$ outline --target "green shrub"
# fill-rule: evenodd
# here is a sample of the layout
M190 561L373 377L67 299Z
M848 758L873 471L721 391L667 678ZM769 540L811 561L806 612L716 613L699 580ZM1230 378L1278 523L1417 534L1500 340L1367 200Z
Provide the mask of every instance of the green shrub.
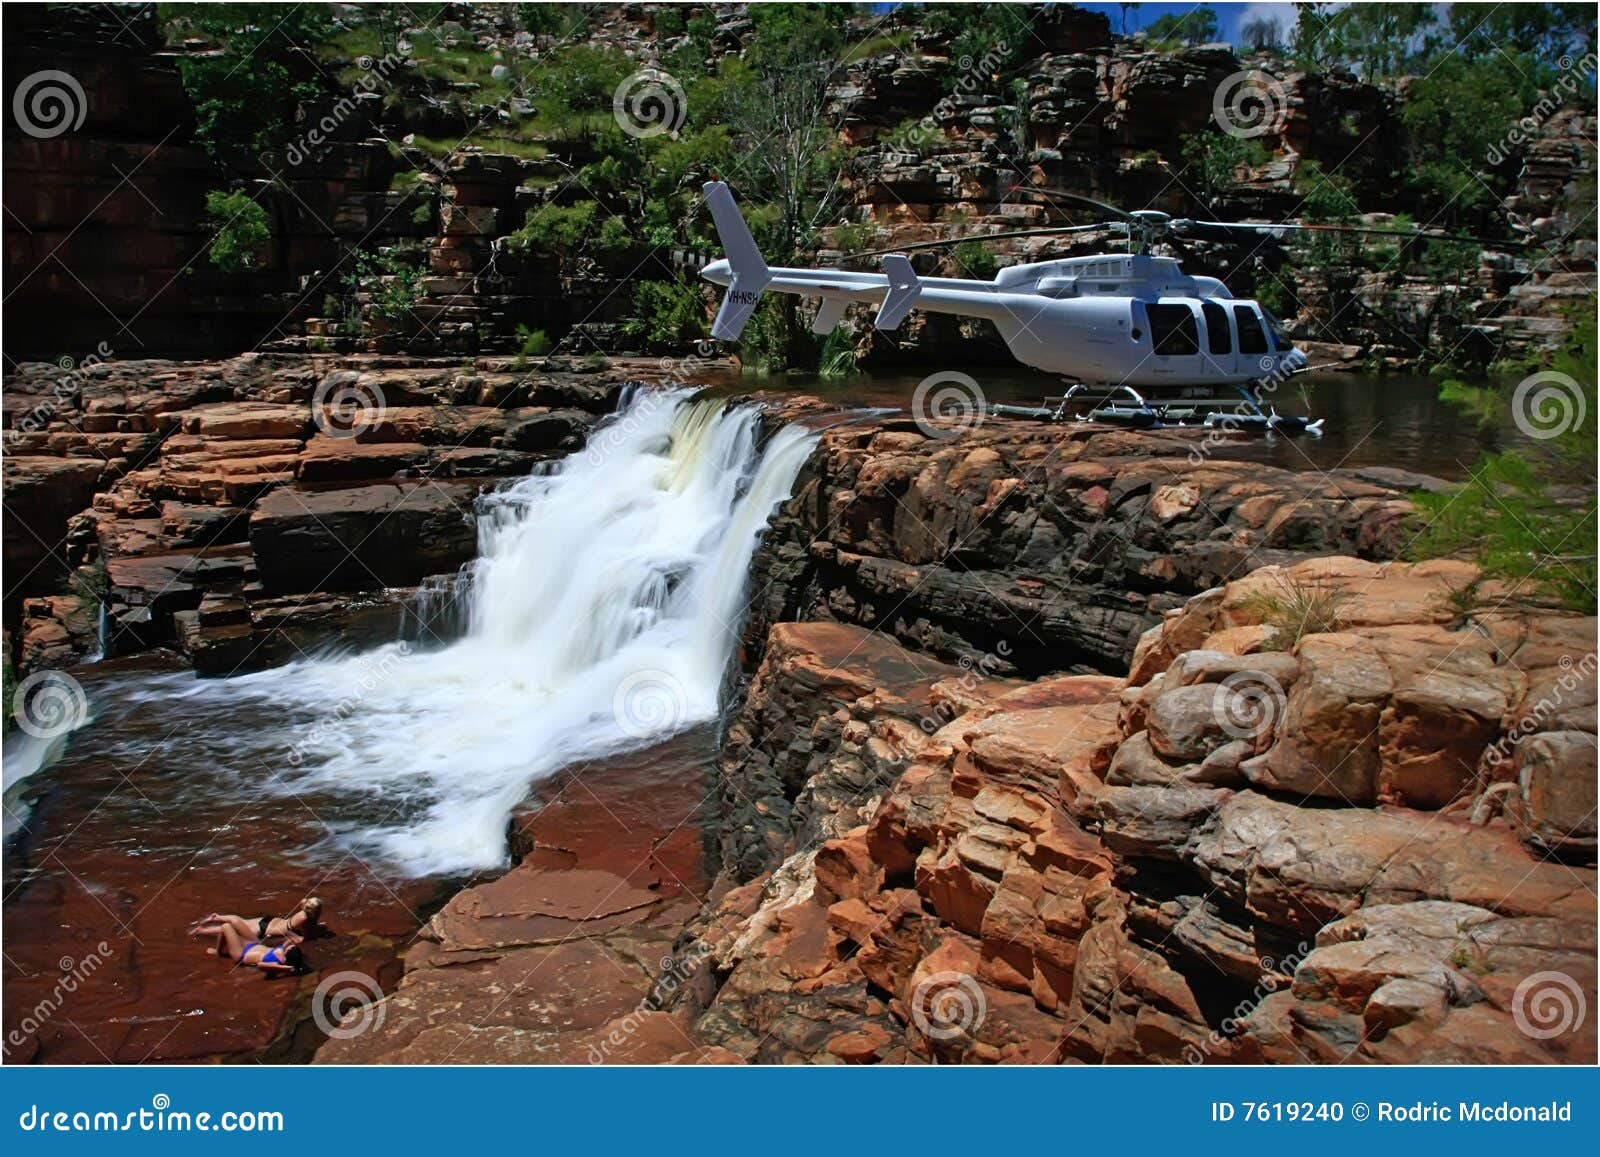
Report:
M1593 473L1596 405L1595 319L1591 313L1577 323L1565 348L1548 368L1567 379L1555 387L1567 404L1539 413L1536 393L1521 399L1522 418L1549 436L1538 439L1527 449L1487 454L1460 490L1444 494L1418 493L1412 496L1418 530L1408 553L1411 558L1464 557L1476 563L1486 575L1512 585L1515 592L1593 615L1598 571L1594 551L1597 515ZM1447 380L1440 393L1443 400L1467 406L1481 424L1495 425L1506 412L1506 398L1497 391ZM1549 418L1569 422L1561 427Z
M623 331L628 337L653 349L681 349L685 343L705 336L707 332L704 307L697 288L683 280L647 280L636 283L633 290L631 315L623 322Z
M406 263L393 250L380 253L358 251L354 254L351 272L346 275L344 282L347 292L352 295L363 292L370 294L374 314L386 320L399 321L407 317L423 298L423 271Z
M229 192L214 190L207 194L205 221L207 228L213 235L208 254L212 264L225 272L236 273L256 268L259 250L272 238L267 212L243 190Z
M955 276L985 280L992 279L998 268L998 263L994 254L983 242L976 240L967 240L955 246L950 257Z

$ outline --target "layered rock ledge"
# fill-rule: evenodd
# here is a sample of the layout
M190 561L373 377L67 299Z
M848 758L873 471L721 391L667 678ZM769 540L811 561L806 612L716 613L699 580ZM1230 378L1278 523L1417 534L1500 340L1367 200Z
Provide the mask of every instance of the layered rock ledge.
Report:
M1381 564L1339 556L1260 570L1189 599L1139 639L1130 677L1062 674L1019 680L978 654L948 664L857 626L830 622L779 623L719 753L713 797L721 874L653 974L635 976L583 1024L562 1022L556 1043L496 1028L481 1059L517 1058L735 1062L1593 1063L1595 1022L1562 1012L1595 1000L1595 619L1556 614L1457 613L1447 593L1474 576L1465 563ZM376 1047L385 1060L436 1056L393 1043L466 1018L455 989L434 998L439 963L483 966L486 929L544 917L544 875L522 868L514 881L462 894L434 925L440 943L415 954ZM607 945L611 921L651 928L653 949L668 929L614 910L622 887L573 899ZM534 1015L570 981L530 978L523 1014ZM590 935L550 924L561 953L583 955ZM332 1044L321 1059L370 1058L373 1046ZM1322 599L1318 616L1284 610L1307 591Z

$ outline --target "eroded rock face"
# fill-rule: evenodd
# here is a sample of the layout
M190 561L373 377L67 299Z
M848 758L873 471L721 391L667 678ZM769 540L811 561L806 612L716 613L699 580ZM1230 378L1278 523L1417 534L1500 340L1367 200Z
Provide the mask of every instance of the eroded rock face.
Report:
M960 713L903 751L893 783L864 782L847 812L859 825L832 833L790 824L783 863L721 896L678 947L709 955L717 987L684 992L679 1003L698 1040L754 1061L1451 1062L1591 1061L1596 1054L1594 1021L1562 1013L1595 1001L1594 740L1595 620L1554 614L1457 618L1441 596L1469 574L1458 564L1378 564L1333 557L1260 571L1195 598L1141 638L1132 679L1063 675L1029 683L993 678L943 698ZM773 694L785 682L816 682L804 625L781 625L752 687L733 752L767 745L802 760L808 727L835 710L833 703ZM857 628L827 627L829 644L894 668L925 660ZM867 736L876 724L858 675L847 728ZM1319 603L1281 597L1309 585L1335 594Z
M105 605L106 649L111 655L176 645L208 675L263 665L283 657L285 616L274 600L297 595L314 610L290 630L333 625L327 594L364 591L367 597L348 601L350 643L366 636L362 621L376 598L392 610L405 602L391 593L455 571L477 551L472 509L477 493L581 445L592 425L616 405L624 374L583 372L557 358L518 368L509 361L458 362L249 354L223 362L108 361L86 366L63 379L57 366L25 363L6 375L6 606L8 626L22 619L10 653L19 670L70 665L100 647L99 631L83 631L78 604ZM388 617L388 638L399 632L398 617ZM77 602L58 593L69 582ZM22 607L29 595L52 596Z
M754 655L769 625L789 618L828 619L866 626L949 662L961 654L1006 652L999 670L1036 674L1073 667L1125 671L1139 636L1184 599L1261 566L1334 553L1387 558L1399 547L1398 526L1410 507L1401 493L1340 473L1305 475L1235 461L1190 465L1188 432L1146 433L994 420L949 440L930 437L909 421L889 420L862 427L844 426L826 433L758 555L752 580L765 595L754 605L745 641Z

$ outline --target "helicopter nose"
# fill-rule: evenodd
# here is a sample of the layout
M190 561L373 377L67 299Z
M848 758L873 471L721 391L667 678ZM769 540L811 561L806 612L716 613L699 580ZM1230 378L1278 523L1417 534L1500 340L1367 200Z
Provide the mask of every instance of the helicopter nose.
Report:
M700 272L701 276L706 280L714 284L727 286L731 281L731 265L727 259L720 259L705 266Z

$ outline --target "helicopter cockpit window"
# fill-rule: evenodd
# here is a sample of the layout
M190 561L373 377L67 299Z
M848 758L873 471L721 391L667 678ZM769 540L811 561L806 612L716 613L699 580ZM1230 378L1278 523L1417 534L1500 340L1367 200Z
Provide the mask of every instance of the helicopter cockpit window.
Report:
M1201 304L1206 327L1208 351L1213 355L1226 355L1232 353L1232 342L1227 314L1222 306L1209 302L1205 302Z
M1281 322L1269 311L1263 307L1263 315L1266 321L1275 351L1287 351L1293 348L1292 342L1285 333Z
M1239 332L1239 353L1246 355L1256 355L1268 353L1267 338L1260 319L1249 306L1235 305L1233 309Z
M1198 330L1192 310L1186 305L1150 304L1145 308L1151 328L1154 353L1159 356L1183 356L1197 354L1199 350Z

